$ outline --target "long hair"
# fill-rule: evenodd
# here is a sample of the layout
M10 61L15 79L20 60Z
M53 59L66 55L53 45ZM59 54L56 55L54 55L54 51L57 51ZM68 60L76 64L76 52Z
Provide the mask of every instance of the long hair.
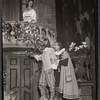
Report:
M34 4L34 0L28 0L26 6L27 9L28 7L28 2L32 1L33 3L31 7L33 7Z
M50 47L50 42L48 38L47 38L43 41L47 41L47 44L46 42L45 47Z

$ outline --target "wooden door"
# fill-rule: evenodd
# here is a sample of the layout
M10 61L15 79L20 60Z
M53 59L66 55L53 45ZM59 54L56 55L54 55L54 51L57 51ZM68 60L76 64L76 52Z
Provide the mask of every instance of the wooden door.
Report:
M33 72L32 68L33 66L32 65L32 61L26 56L21 56L21 100L33 100L32 97L32 87L33 89L32 84L32 77L33 79L32 73L33 75L32 70Z
M32 93L33 95L32 90L32 79L33 75L32 77L33 73L32 74L33 69L32 71L33 67L32 60L30 60L27 56L17 55L11 55L7 56L7 72L6 85L6 89L8 96L9 94L8 98L12 99L11 100L15 99L13 100L32 100Z
M7 56L7 68L6 66L7 70L6 85L7 96L8 100L21 100L20 97L20 91L21 93L20 88L20 58L21 57L17 56L11 55L13 56Z

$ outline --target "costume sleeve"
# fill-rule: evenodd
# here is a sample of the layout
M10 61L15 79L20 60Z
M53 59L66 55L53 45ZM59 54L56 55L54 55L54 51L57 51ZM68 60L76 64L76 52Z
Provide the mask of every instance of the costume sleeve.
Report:
M68 58L67 58L63 60L61 60L59 61L59 65L62 65L66 67L67 65L68 67Z
M23 21L25 18L25 12L23 12L22 17L23 15Z
M23 12L22 16L25 17L25 13Z
M54 50L51 48L50 56L50 60L52 64L56 62L57 62L57 58L56 58Z

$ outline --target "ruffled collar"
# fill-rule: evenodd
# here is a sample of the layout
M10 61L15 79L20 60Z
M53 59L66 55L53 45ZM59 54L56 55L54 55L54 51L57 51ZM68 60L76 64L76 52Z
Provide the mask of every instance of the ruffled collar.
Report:
M59 51L57 51L56 50L55 55L61 55L65 50L65 48L64 48Z

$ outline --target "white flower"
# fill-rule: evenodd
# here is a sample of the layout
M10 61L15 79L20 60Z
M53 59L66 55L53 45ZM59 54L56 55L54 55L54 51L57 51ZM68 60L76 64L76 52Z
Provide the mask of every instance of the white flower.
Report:
M76 44L77 43L71 42L71 46L75 46Z
M70 45L69 48L72 48L72 45Z
M79 50L79 47L75 47L75 49Z
M79 47L75 47L75 50L73 51L78 51L79 49Z
M12 35L16 34L12 31L11 34Z
M82 42L83 46L84 45L88 44L86 42Z
M73 50L71 49L73 48L69 48L69 51Z
M86 48L87 48L87 45L82 45Z
M83 47L83 45L80 45L79 48L82 49Z
M27 33L30 31L26 30L26 34Z
M75 49L74 52L75 50L75 52L79 50Z
M71 45L69 47L69 51L71 51L74 47L76 44L77 43L71 42Z

